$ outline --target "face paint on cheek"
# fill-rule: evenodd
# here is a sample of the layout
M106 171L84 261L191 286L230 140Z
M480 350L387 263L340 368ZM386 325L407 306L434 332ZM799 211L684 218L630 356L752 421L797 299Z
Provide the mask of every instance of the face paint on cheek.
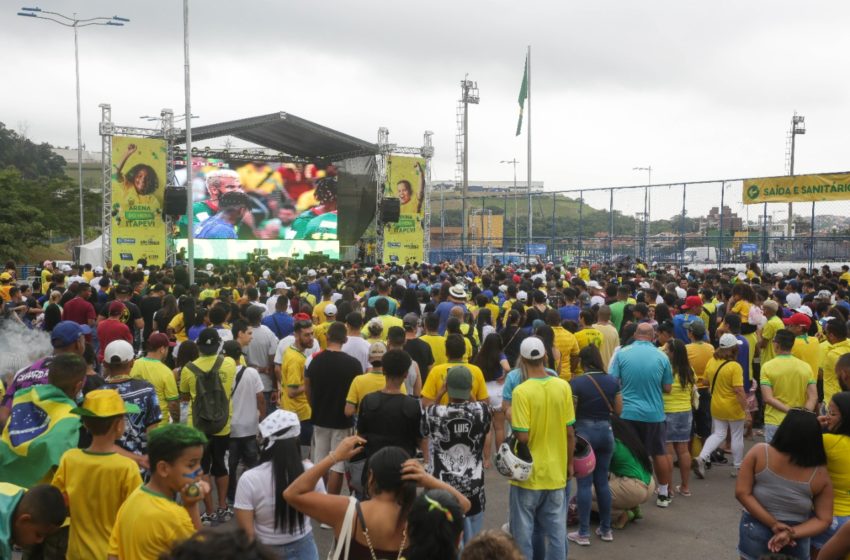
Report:
M199 477L203 472L202 468L199 468L194 471L190 473L181 475L185 478L187 478L193 480Z

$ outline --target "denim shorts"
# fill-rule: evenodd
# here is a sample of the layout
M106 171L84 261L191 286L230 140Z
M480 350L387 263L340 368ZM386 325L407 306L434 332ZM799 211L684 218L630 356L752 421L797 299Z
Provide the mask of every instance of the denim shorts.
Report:
M690 441L692 428L692 411L686 411L684 412L666 413L666 439L667 443L678 443Z
M812 547L820 550L831 537L837 532L840 527L850 520L850 516L834 516L830 525L824 532L812 538Z
M772 554L768 548L768 543L773 536L771 529L760 522L745 511L742 514L739 526L739 541L737 550L740 557L746 560L757 560L763 556ZM808 560L810 556L810 538L798 538L794 547L787 546L779 552L790 558L794 558L798 560ZM796 522L789 522L788 525L796 525Z

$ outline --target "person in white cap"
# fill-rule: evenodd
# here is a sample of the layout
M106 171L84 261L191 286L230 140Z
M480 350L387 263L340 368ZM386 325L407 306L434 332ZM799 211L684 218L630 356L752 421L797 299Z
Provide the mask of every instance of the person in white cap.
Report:
M266 310L265 317L269 317L276 312L276 303L281 296L286 297L289 287L285 281L278 281L274 286L274 293L266 300ZM289 302L288 301L283 310L288 313Z
M573 472L574 433L575 413L570 384L556 376L549 375L545 369L546 349L541 339L534 336L524 339L519 350L529 379L514 389L511 398L512 407L511 428L519 442L528 446L534 466L528 479L524 481L511 481L509 506L510 510L510 530L520 550L526 558L541 558L540 550L536 556L533 541L539 536L547 543L545 558L567 558L566 530L567 500L565 490Z
M731 444L733 459L732 477L736 475L743 459L744 449L744 432L745 422L750 419L744 387L743 369L736 359L738 355L739 347L742 343L735 335L727 333L720 336L718 349L706 366L705 377L711 389L712 434L706 441L699 456L693 459L693 470L698 478L704 478L706 467L713 452L725 441L727 433L731 431Z
M464 315L467 311L466 302L467 294L463 284L457 284L449 288L447 301L443 301L437 305L435 312L439 318L439 324L438 331L440 335L445 335L446 325L449 318L451 310L457 306L462 307Z
M314 306L312 314L312 319L315 325L318 325L326 322L329 320L325 312L325 308L329 305L333 305L331 300L333 293L333 289L328 285L324 285L321 289L321 300Z
M336 305L328 301L327 305L324 306L321 315L325 319L314 326L314 335L322 350L327 349L327 333L330 326L336 321L336 317L338 310ZM314 319L316 318L315 311L314 312Z

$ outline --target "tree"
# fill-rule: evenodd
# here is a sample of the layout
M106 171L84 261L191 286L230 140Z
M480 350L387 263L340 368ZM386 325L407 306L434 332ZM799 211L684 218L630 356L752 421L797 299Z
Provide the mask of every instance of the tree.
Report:
M37 144L27 139L16 132L8 128L0 121L0 168L11 166L17 168L24 179L34 179L40 177L59 177L65 175L66 161L60 156L54 154L50 145L46 143Z
M44 216L42 212L25 199L24 195L32 189L35 182L23 178L21 173L16 169L10 167L5 169L0 169L0 190L3 194L3 201L0 205L0 262L9 259L20 259L25 249L45 244L47 230L43 224Z

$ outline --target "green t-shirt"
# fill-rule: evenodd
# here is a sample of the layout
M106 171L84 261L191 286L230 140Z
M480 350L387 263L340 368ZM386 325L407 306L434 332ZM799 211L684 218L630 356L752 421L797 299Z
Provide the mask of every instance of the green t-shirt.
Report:
M618 440L615 439L615 446L608 471L617 476L637 479L645 484L649 484L652 478L651 473L644 469L644 468L627 447Z
M628 302L622 301L617 301L609 306L611 314L611 321L615 326L619 332L622 322L624 313L624 309L627 303Z

